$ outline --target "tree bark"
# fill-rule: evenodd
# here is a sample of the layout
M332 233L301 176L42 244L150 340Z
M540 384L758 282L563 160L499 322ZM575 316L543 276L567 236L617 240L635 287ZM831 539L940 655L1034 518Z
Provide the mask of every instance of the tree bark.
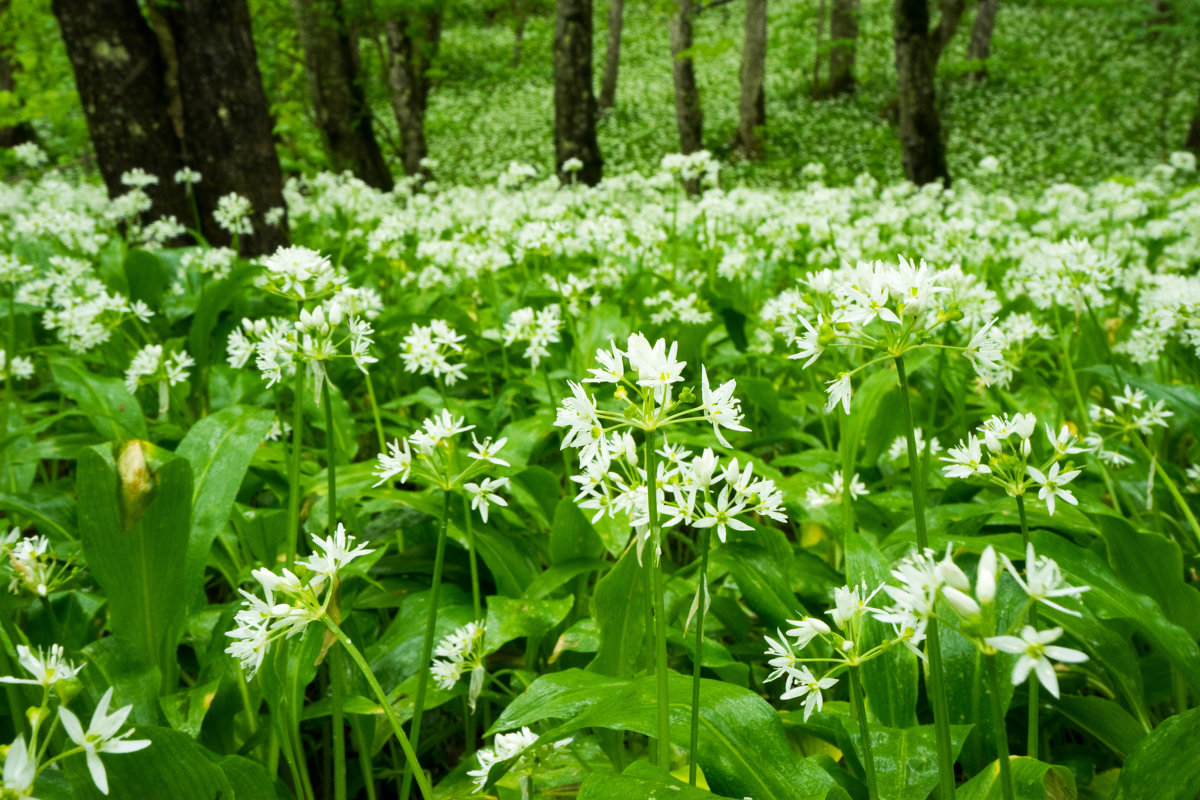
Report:
M927 0L894 0L894 25L895 59L898 81L899 133L905 174L912 183L923 184L939 180L949 184L939 117L935 103L934 74L935 66L934 43L929 31L929 18Z
M967 53L967 60L982 62L980 66L976 71L976 76L985 76L987 71L986 62L990 55L990 45L998 8L999 0L980 0L973 25Z
M747 158L758 159L763 157L762 129L765 124L765 74L767 39L767 0L747 0L744 44L739 77L740 85L738 141Z
M1187 138L1184 145L1186 149L1194 154L1200 160L1200 99L1198 99L1196 108L1191 121Z
M429 91L428 71L440 43L442 16L441 11L412 11L402 18L386 21L385 26L390 62L388 72L388 82L393 109L401 133L404 171L409 176L430 177L429 171L421 165L428 153L424 127Z
M694 60L690 54L680 56L691 49L693 42L691 19L693 0L677 0L678 7L669 24L669 33L672 62L676 118L680 142L680 152L688 154L702 149L702 137L703 115L695 77Z
M609 11L604 69L598 105L601 112L612 109L615 103L615 95L618 77L620 50L623 21L624 0L611 0Z
M141 13L137 0L53 0L52 5L75 77L78 91L101 174L111 198L129 191L121 182L121 174L138 167L159 178L159 184L145 188L153 203L148 217L172 215L185 225L193 216L185 190L174 182L174 174L181 166L181 142L168 114L169 96L164 77L166 69L156 38Z
M829 66L829 94L833 96L851 93L855 90L856 80L854 75L860 6L860 0L834 0L831 14Z
M274 208L286 208L282 194L283 179L272 136L272 124L257 62L246 0L172 0L157 6L165 21L178 62L178 85L183 104L185 158L203 177L195 187L204 236L213 244L229 244L233 238L214 221L212 213L222 196L234 192L250 200L252 211L253 235L240 237L243 252L248 255L268 254L289 241L285 217L275 225L268 225L263 216Z
M935 67L940 60L941 55L945 48L953 38L956 32L965 8L965 0L939 0L940 14L937 28L934 37L933 60Z
M307 78L317 124L324 140L332 168L336 171L350 170L370 186L386 191L392 188L393 180L374 134L372 119L358 75L356 43L351 37L342 0L293 0L292 4L305 57Z
M601 180L603 164L596 133L597 108L593 88L592 59L592 0L557 0L553 53L554 59L555 157L557 172L561 181L568 184L573 177L562 168L565 162L573 158L582 162L582 168L575 174L580 182L590 186L596 185Z

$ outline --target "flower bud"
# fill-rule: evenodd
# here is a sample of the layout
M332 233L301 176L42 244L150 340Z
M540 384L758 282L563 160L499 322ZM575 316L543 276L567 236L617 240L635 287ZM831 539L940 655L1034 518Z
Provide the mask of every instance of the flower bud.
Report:
M981 603L988 605L994 602L996 587L997 567L998 567L996 554L993 546L988 546L982 554L979 563L976 582L976 596Z
M942 590L942 595L961 616L968 619L976 619L982 616L981 608L970 596L956 589L952 586L945 586Z

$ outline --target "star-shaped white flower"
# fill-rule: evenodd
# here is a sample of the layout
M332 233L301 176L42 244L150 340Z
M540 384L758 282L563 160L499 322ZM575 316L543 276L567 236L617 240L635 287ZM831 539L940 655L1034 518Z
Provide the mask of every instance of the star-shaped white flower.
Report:
M1062 636L1062 627L1039 631L1027 624L1022 630L1020 637L1000 636L987 638L986 643L1002 652L1021 655L1013 670L1012 683L1018 685L1025 681L1031 671L1035 672L1039 681L1056 699L1060 696L1056 672L1049 659L1065 663L1081 663L1089 658L1081 651L1049 644Z
M99 754L104 753L118 754L135 752L150 746L151 740L131 740L127 738L133 731L117 734L132 709L132 704L108 715L108 707L114 690L110 687L100 699L86 732L77 717L65 706L59 707L59 717L68 736L74 743L84 749L89 770L96 786L103 794L108 795L107 775Z

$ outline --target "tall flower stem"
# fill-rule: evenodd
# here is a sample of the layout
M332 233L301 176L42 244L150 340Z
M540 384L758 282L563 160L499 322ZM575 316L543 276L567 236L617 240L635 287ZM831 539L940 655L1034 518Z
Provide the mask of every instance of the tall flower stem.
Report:
M926 648L929 660L927 687L934 718L939 771L940 800L952 800L955 796L954 760L950 734L950 725L944 681L939 632L936 620L930 619L928 623ZM915 530L918 548L923 551L929 545L926 525L924 476L915 441L915 428L909 395L909 386L903 356L898 354L895 358L900 389L901 402L906 428L907 446L911 479Z
M464 497L463 503L465 522L465 530L468 546L469 567L472 589L472 600L474 619L478 620L482 618L482 608L480 584L477 561L476 547L473 530L472 512L469 501Z
M9 437L10 416L13 405L13 362L16 356L15 313L15 286L10 285L9 290L6 326L6 344L3 407L0 411L0 477L4 478L3 491L8 492L12 482L8 480L7 457L8 445L1 442Z
M372 412L374 424L378 440L379 450L382 452L386 451L386 440L382 424L381 417L372 379L370 373L367 373L365 377L368 392L368 396Z
M663 551L658 513L657 482L657 454L655 450L655 430L646 432L645 446L645 464L651 550L645 566L651 571L655 643L655 667L657 690L657 765L662 769L669 772L670 753L669 722L669 682L667 656L667 642L664 581L661 560Z
M853 480L856 442L851 440L849 415L843 415L839 418L840 426L840 439L839 446L841 463L842 481L841 513L844 535L848 535L854 528L855 520L853 506L852 484Z
M693 660L691 726L689 744L689 784L696 786L698 767L698 749L700 714L700 685L702 666L703 635L708 595L707 584L707 575L709 548L709 527L699 528L701 560L699 590L700 594L697 607L695 646Z
M418 678L414 701L414 707L411 725L411 747L415 753L419 745L420 732L426 697L431 659L433 649L447 534L447 523L451 493L446 489L443 494L442 510L437 541L429 607L422 649L421 659L418 663ZM407 800L411 790L411 783L414 773L424 778L415 754L410 756L406 751L408 762L406 766L401 791L401 800Z
M858 721L860 735L862 742L862 754L864 771L866 776L869 800L879 800L878 788L869 725L863 700L863 689L858 673L859 668L855 666L849 669L849 685L853 712Z
M1002 791L1004 800L1015 800L1011 773L1010 758L1005 722L999 693L1000 689L995 654L985 655L989 694L991 698L991 713L993 728L993 738L998 760Z
M428 779L420 767L415 751L415 746L404 733L402 725L387 696L361 652L331 618L325 616L322 621L343 646L354 662L359 668L383 710L391 728L404 753L409 768L406 774L415 774L417 784L425 800L432 800L433 792Z
M1027 734L1027 755L1033 758L1037 758L1039 753L1039 702L1040 684L1037 680L1029 682ZM1018 494L1015 498L1017 506L1023 542L1027 548L1029 544L1029 530L1023 496ZM1028 624L1036 626L1037 618L1036 604L1029 609Z
M1150 461L1157 476L1166 487L1169 493L1186 519L1193 535L1196 539L1198 545L1200 545L1200 525L1186 500L1182 495L1176 483L1170 476L1163 467L1160 460L1156 458L1144 441L1140 437L1134 436L1132 438L1142 455Z
M345 800L347 794L346 775L345 730L343 706L345 693L345 679L339 652L331 653L328 665L331 684L331 729L333 748L334 776L334 800ZM331 393L329 387L324 387L322 397L324 410L326 447L328 507L327 534L332 537L337 524L336 441L334 434Z
M293 400L292 447L289 463L288 532L285 544L286 550L286 565L290 568L295 560L300 524L299 516L301 495L300 478L300 468L303 419L303 396L305 389L305 373L302 365L296 365L293 389Z

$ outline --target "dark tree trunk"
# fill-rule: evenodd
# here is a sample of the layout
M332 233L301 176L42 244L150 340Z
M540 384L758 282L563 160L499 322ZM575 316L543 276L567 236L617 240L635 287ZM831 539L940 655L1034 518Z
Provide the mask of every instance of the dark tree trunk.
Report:
M691 17L693 13L692 0L677 0L678 7L669 24L669 33L672 62L676 119L680 142L680 152L688 154L702 149L702 137L703 115L695 76L694 61L691 55L681 55L692 48L693 42Z
M933 60L935 67L940 60L941 55L945 48L954 37L965 8L965 0L939 0L940 15L934 39Z
M895 53L898 87L899 132L904 170L909 180L918 185L940 180L949 184L939 118L935 103L934 78L935 63L934 42L930 34L927 0L894 0L894 29Z
M317 122L328 152L332 168L336 171L350 170L370 186L386 191L392 188L393 180L376 140L371 116L358 75L356 44L348 29L342 0L293 0L293 7L301 42L304 50L308 84Z
M851 93L855 90L856 80L854 75L860 8L860 0L834 0L831 14L829 68L829 93L833 96Z
M430 173L420 165L428 154L424 127L429 91L428 71L440 43L442 16L440 11L413 11L402 18L386 21L385 26L390 61L388 73L388 81L393 109L401 133L404 171L407 175L428 178Z
M156 38L144 18L136 0L53 0L52 5L75 76L77 87L100 170L110 196L115 197L129 191L121 182L121 174L136 167L158 177L159 184L145 188L153 203L149 216L173 215L185 225L192 216L187 194L173 179L181 163L181 142L168 113L170 98L164 77L166 69Z
M813 58L811 84L811 95L814 100L819 98L823 95L820 79L820 72L826 10L826 0L820 0L818 7L815 46Z
M767 38L767 0L747 0L744 44L740 72L739 124L738 133L739 144L748 159L758 159L763 156L762 129L765 124L765 94L764 90Z
M563 168L564 162L575 157L584 165L576 174L579 181L592 187L601 180L603 164L596 135L596 104L593 88L592 59L592 0L557 0L553 53L554 59L555 157L557 174L564 184L574 179Z
M518 15L514 31L513 58L512 64L514 69L520 66L522 56L525 33L528 21L527 13L522 8L516 11Z
M967 53L967 60L982 62L976 71L978 77L985 76L987 71L986 62L990 55L990 45L998 8L999 0L980 0L973 25Z
M26 121L21 121L13 125L0 127L0 147L9 148L19 144L36 140L36 135L30 124ZM17 66L12 59L10 43L0 46L0 92L7 92L15 94ZM9 22L5 18L10 7L10 0L0 0L0 21Z
M608 18L608 25L604 68L599 99L599 109L602 113L614 107L618 76L621 38L623 20L624 0L611 0Z
M272 125L256 57L246 0L175 0L159 5L178 61L178 85L183 104L185 158L203 177L195 187L203 232L211 244L229 244L233 238L214 221L212 213L221 197L232 192L249 199L252 209L253 235L240 237L242 251L249 255L268 254L289 241L285 217L276 225L268 225L263 216L274 208L284 208L282 175L272 136Z
M1195 154L1200 160L1200 100L1198 100L1196 109L1193 115L1185 144L1185 149Z

